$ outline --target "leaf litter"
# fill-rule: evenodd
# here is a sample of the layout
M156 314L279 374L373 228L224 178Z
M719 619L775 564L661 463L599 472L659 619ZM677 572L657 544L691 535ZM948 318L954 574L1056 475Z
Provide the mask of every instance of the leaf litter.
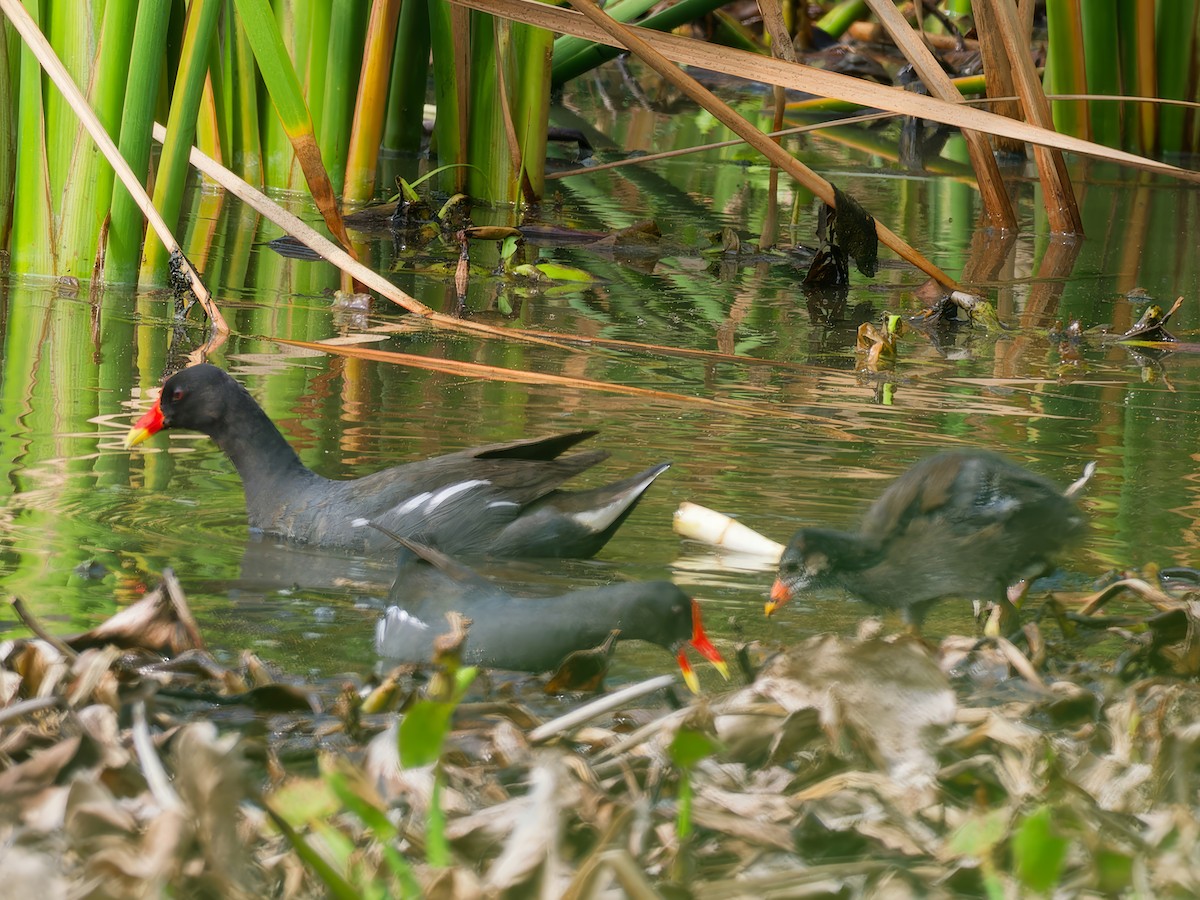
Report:
M562 716L546 719L545 678L506 682L457 663L461 635L440 645L438 667L405 667L345 684L304 684L246 652L231 666L208 653L175 577L166 571L161 586L96 629L68 639L50 636L15 599L10 606L38 636L0 643L0 881L13 896L357 896L752 897L1194 895L1200 891L1200 595L1187 572L1164 573L1161 585L1126 577L1087 597L1049 596L1012 640L948 635L937 648L911 636L887 636L879 619L865 618L856 636L822 634L783 650L753 643L738 649L746 676L743 686L689 700L675 689L675 675L662 676L600 696L576 692L558 696Z

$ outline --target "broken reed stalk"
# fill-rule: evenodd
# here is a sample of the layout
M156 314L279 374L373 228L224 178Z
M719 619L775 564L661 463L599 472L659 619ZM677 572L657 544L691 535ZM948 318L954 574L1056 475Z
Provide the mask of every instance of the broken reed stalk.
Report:
M959 103L964 99L933 55L907 22L891 0L867 0L869 5L932 94L945 101ZM969 129L962 129L981 195L986 226L1006 230L1017 230L1017 218L987 136L981 132Z
M653 68L664 78L748 143L772 164L780 168L831 207L837 206L832 185L797 159L669 60L639 34L639 30L619 23L599 9L592 0L571 0L571 5ZM948 290L960 290L958 283L883 224L875 220L878 239L904 259L924 272Z
M1038 78L1013 0L998 0L992 6L990 12L995 14L995 28L1000 34L1006 53L1024 116L1030 123L1049 130L1054 130L1050 107ZM1044 194L1044 201L1052 233L1083 235L1082 220L1061 151L1035 143L1033 152Z

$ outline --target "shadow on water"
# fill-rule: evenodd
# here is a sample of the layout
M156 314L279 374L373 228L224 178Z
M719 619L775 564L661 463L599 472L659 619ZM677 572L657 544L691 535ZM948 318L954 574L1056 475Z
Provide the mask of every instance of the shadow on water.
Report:
M400 462L489 442L577 428L596 428L612 459L580 479L581 487L670 458L675 463L597 560L513 563L483 573L544 594L620 580L672 577L701 600L713 639L793 643L822 629L848 632L867 610L835 593L812 595L768 621L761 608L772 574L682 544L669 528L675 506L687 499L730 513L781 542L803 523L849 528L889 479L920 458L951 443L992 447L1065 486L1091 458L1100 466L1085 503L1094 525L1091 539L1066 565L1065 584L1081 584L1111 568L1196 563L1200 491L1194 448L1200 443L1200 369L1194 354L1142 361L1102 337L1100 327L1119 332L1137 320L1148 296L1168 307L1177 294L1189 298L1171 325L1186 341L1197 325L1198 261L1187 235L1197 232L1195 189L1093 168L1076 170L1088 238L1072 243L1046 237L1033 179L1013 179L1024 231L999 240L973 230L975 191L964 178L919 176L881 168L858 152L816 137L791 147L929 253L934 262L993 296L1007 330L993 335L968 323L903 336L886 394L860 372L853 350L857 324L921 310L917 272L887 260L871 283L856 277L844 298L805 298L794 256L716 251L708 233L725 224L753 233L765 204L767 172L730 149L711 153L702 164L665 161L648 171L676 185L670 192L649 192L646 173L618 171L562 181L562 203L542 219L603 231L653 217L666 237L654 253L540 247L536 255L592 271L594 284L556 290L524 286L502 310L494 281L480 273L468 289L465 313L509 326L733 353L749 357L747 364L591 346L566 350L429 332L380 301L368 309L331 300L338 280L320 263L283 259L261 245L278 234L230 201L219 212L210 264L234 334L213 360L247 384L311 468L331 477L354 477ZM178 346L199 340L198 329L174 330L169 299L112 289L85 296L52 284L6 283L1 292L3 334L0 565L6 593L22 595L39 615L65 630L92 625L174 566L215 645L250 646L328 675L370 663L372 626L392 581L390 563L248 541L238 476L210 440L171 433L130 454L119 442ZM384 349L731 400L756 408L756 415L585 390L479 380L295 350L271 342L273 337L315 340L370 332ZM438 310L458 308L444 264L457 259L457 246L431 244L415 254L385 236L362 247L398 284ZM814 213L806 198L785 193L798 223L780 237L783 245L812 243ZM623 119L599 110L595 121L625 147L646 130L645 111ZM660 650L618 652L618 678L665 670ZM969 608L946 602L928 620L929 630L970 629ZM1080 346L1061 347L1051 328L1077 318L1085 331Z

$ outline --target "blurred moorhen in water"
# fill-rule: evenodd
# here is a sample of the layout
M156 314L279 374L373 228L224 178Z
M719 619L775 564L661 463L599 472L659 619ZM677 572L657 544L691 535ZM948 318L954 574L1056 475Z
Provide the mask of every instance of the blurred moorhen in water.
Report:
M169 378L151 409L135 423L124 442L130 448L165 428L190 429L208 434L232 461L242 478L250 528L298 541L359 551L391 547L391 538L366 525L368 521L448 552L516 557L590 557L603 547L668 463L658 464L635 476L591 490L569 492L558 489L563 482L607 458L605 450L561 455L596 432L586 431L494 444L393 467L358 479L340 481L327 479L307 469L279 431L243 386L219 368L202 363L182 370Z
M1011 609L1006 596L1007 587L1022 578L1032 578L1052 570L1052 556L1082 536L1087 526L1074 500L1049 481L985 450L945 452L920 462L896 479L868 510L858 534L809 527L798 531L785 549L766 609L768 616L804 588L835 584L870 604L901 610L904 620L916 630L933 602L945 597L998 602L1002 608Z
M401 541L408 550L402 553L400 570L389 596L389 606L376 628L376 652L386 659L409 663L431 662L435 638L451 630L445 614L453 610L471 621L462 653L463 663L534 673L554 671L570 653L601 646L613 631L619 631L618 640L642 640L662 646L674 654L687 685L696 693L699 683L685 652L688 644L728 678L727 664L705 634L698 603L669 581L628 582L578 590L557 597L515 597L445 554L413 542Z

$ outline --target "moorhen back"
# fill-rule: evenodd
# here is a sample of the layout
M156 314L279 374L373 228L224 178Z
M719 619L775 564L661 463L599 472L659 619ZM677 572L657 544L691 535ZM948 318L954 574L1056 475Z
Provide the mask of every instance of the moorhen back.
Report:
M1006 587L1020 579L1035 577L1053 569L1052 557L1085 534L1085 519L1075 503L1051 482L989 451L964 450L941 453L917 464L897 478L868 510L857 534L810 527L797 531L784 551L766 610L768 616L805 588L833 584L871 604L900 610L906 622L918 629L931 604L946 596L1006 603Z
M559 489L564 482L608 457L604 450L562 454L596 432L584 431L490 445L397 466L353 480L329 480L307 469L274 424L240 383L215 366L204 364L187 367L168 378L150 411L139 419L124 440L129 448L168 427L207 433L235 465L242 479L250 528L296 541L357 551L377 551L393 546L391 537L367 523L451 553L513 557L590 557L600 550L634 508L645 490L670 464L662 463L624 480L586 491L569 492Z
M619 640L644 640L672 651L689 688L698 692L698 681L684 650L689 644L728 678L727 665L704 631L699 604L670 581L626 582L579 590L554 597L522 597L509 594L468 567L432 549L404 540L400 568L389 597L389 606L376 628L376 650L381 657L405 663L427 663L432 660L434 638L451 630L445 613L453 611L471 620L461 658L467 663L536 674L555 670L570 653L599 646L616 630Z

